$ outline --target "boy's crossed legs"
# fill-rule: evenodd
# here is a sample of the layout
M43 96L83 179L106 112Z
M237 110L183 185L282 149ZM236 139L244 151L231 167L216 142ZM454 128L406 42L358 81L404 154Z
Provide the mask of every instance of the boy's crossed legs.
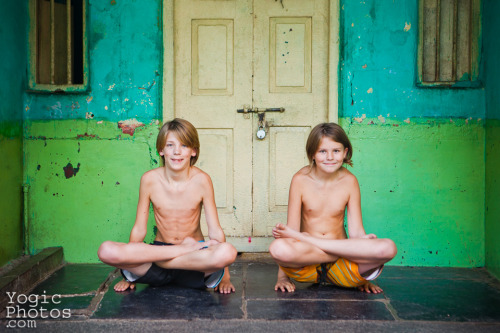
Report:
M338 240L313 237L306 233L302 233L292 229L287 226L279 223L273 230L273 236L276 238L270 246L270 252L272 256L279 265L285 268L298 268L326 263L334 263L340 258L346 259L358 265L357 270L363 278L371 274L393 258L396 254L397 250L393 241L389 239L378 239L375 235L371 234L361 238L340 239ZM358 289L368 292L380 293L383 290L367 281L365 284L358 286ZM282 290L294 291L295 287L292 283L284 283L287 288L279 287ZM280 267L280 273L279 278L286 278L284 271Z
M176 245L160 246L141 243L123 243L108 241L104 242L100 247L98 251L98 255L101 261L107 264L129 272L134 276L143 277L152 268L153 264L161 268L176 270L185 270L203 272L205 277L223 269L233 263L237 254L236 250L230 243L220 243L215 240L210 240L206 242L199 242L188 236L181 244ZM123 291L129 288L133 289L136 284L124 280L115 285L115 291Z

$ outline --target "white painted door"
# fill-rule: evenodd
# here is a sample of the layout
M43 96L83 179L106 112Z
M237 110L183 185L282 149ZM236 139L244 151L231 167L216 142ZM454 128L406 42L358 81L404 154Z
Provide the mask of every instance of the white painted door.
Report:
M178 0L164 2L164 44L165 48L164 87L164 120L180 117L191 121L199 131L201 146L198 166L210 174L214 183L215 195L221 224L229 241L240 251L266 251L272 238L271 229L277 222L285 222L289 186L292 175L307 162L305 144L310 128L321 121L337 121L338 2L323 0L211 0ZM246 113L236 112L245 109L284 108L284 112ZM266 131L265 139L257 139L256 132L260 127ZM333 10L335 15L328 14Z

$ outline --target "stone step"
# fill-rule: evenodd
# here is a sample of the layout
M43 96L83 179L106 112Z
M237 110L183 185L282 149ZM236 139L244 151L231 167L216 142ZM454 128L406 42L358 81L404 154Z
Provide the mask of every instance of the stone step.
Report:
M26 294L30 291L37 285L63 266L63 247L51 247L43 250L37 254L32 256L7 270L0 276L0 312L3 312L9 299L6 292L21 294Z

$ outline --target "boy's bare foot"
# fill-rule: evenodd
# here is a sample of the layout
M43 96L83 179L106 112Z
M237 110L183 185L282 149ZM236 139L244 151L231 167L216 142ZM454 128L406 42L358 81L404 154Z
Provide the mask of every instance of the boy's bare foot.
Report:
M375 234L371 233L372 234L368 234L360 237L360 238L369 239L375 239L378 237Z
M179 245L181 246L185 246L188 251L186 253L193 251L199 250L216 244L220 242L214 240L210 240L206 242L199 242L194 239L195 238L190 237L186 237Z
M364 292L377 294L382 292L384 290L378 286L370 282L367 282L367 283L363 285L358 287L359 290Z
M126 290L130 288L131 290L135 289L135 283L130 282L125 280L123 280L119 282L114 286L114 290L117 292L121 292Z
M283 224L277 224L273 229L272 231L274 238L278 239L279 238L293 238L299 240L304 237L301 237L301 233Z
M296 287L294 283L287 277L286 278L282 278L277 280L275 287L275 291L281 290L279 291L284 292L286 291L289 292L294 292Z

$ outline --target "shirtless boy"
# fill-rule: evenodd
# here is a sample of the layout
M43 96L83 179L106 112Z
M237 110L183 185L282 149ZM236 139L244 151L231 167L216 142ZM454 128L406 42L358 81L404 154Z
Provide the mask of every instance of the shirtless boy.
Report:
M311 132L306 145L306 150L310 164L297 172L292 179L289 196L287 225L279 224L273 229L274 240L270 246L270 253L279 265L278 277L275 290L295 292L295 285L291 280L314 283L325 282L344 287L354 287L369 293L379 293L383 290L370 282L380 274L384 264L392 259L396 254L397 250L393 241L389 239L379 239L373 234L366 234L362 222L360 190L356 177L342 165L346 163L352 166L352 146L345 132L339 125L332 123L318 124ZM349 239L344 228L345 212L347 213Z
M163 125L157 137L157 149L164 166L146 172L141 178L136 219L129 238L129 243L106 241L99 247L98 254L100 260L107 264L121 269L124 280L115 285L115 291L122 291L135 288L135 283L144 283L157 286L173 283L186 287L203 289L208 287L218 289L220 293L229 293L234 291L227 266L234 262L238 251L230 244L225 242L225 236L219 222L215 203L213 186L210 177L194 165L199 157L200 149L197 131L187 120L175 119ZM157 229L156 239L152 245L143 243L147 230L150 203L152 203ZM209 241L205 242L200 226L200 219L203 206L208 228Z

